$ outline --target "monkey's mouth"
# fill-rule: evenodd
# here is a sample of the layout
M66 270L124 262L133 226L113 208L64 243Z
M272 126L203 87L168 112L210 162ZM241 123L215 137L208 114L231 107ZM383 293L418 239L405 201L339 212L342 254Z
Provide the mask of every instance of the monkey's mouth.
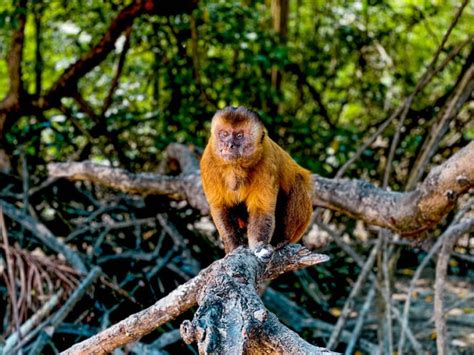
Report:
M237 159L242 156L240 152L233 149L228 148L224 148L220 150L220 154L222 158L228 160Z

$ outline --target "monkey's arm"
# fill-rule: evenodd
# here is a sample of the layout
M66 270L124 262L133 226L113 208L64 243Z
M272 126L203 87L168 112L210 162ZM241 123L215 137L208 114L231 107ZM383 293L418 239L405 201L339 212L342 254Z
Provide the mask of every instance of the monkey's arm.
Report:
M249 217L247 230L249 247L254 250L257 243L262 242L265 244L269 244L275 228L275 210L278 191L278 186L277 182L267 181L267 183L256 187L247 202L247 206Z
M249 213L248 237L249 247L254 250L257 244L257 243L261 242L265 244L269 244L271 240L273 233L275 225L275 217L274 212L255 211Z
M225 206L221 206L211 205L211 214L214 222L218 230L219 234L222 239L224 245L225 253L227 254L241 245L242 243L238 233L237 227L233 225L233 222L230 213L229 209Z

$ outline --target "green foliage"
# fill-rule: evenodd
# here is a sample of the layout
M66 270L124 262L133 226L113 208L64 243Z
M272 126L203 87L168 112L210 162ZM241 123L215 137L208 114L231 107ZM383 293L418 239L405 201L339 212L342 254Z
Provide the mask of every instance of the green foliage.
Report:
M273 30L270 10L267 1L201 1L194 14L167 18L152 16L141 17L135 21L125 65L111 105L103 118L107 129L92 140L84 133L93 130L98 123L71 99L62 100L67 112L47 111L43 117L23 117L7 134L8 141L20 151L24 145L31 155L46 161L70 159L69 154L90 147L82 157L101 160L108 159L114 164L123 164L138 170L154 169L158 160L157 154L172 141L184 142L203 147L207 138L210 118L216 109L229 105L248 105L261 114L273 138L288 150L302 164L316 172L331 176L349 158L359 142L390 114L413 89L435 51L452 18L457 1L420 2L416 1L310 1L290 2L288 41L281 42ZM34 94L37 65L35 14L41 21L40 35L42 91L48 90L65 69L97 43L126 1L39 1L29 2L24 53L23 76L27 92ZM103 103L108 94L125 40L123 35L107 59L79 81L79 91L97 115L101 114ZM428 109L453 86L467 51L465 50L413 103L414 110ZM5 57L11 33L15 27L15 8L10 1L0 3L0 51ZM393 131L391 127L383 144L368 149L356 168L357 174L380 175L382 167L375 158L386 148ZM414 118L408 116L409 132L404 136L403 149L414 155L426 131ZM473 5L469 5L450 39L448 47L452 48L474 30L473 24L468 20L474 13ZM6 61L0 61L0 96L5 95L8 89ZM271 84L272 70L280 70L283 78L280 90ZM307 84L320 95L324 109L317 103ZM290 68L299 67L307 83L302 82ZM428 122L436 112L434 107L423 120ZM462 136L465 140L473 137L471 128ZM119 146L111 144L111 136L117 137ZM197 39L193 43L193 29Z

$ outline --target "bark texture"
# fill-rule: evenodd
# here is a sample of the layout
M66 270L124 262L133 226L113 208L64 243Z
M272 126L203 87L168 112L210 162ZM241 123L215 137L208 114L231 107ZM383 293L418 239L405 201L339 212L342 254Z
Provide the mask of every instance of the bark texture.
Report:
M119 347L137 340L163 324L177 317L196 304L201 304L193 321L184 321L182 328L182 334L187 342L198 341L201 351L220 352L216 349L225 349L225 353L234 353L233 350L246 348L250 352L255 353L257 345L259 353L270 353L276 351L282 353L322 353L326 350L311 345L280 323L275 316L265 309L256 290L259 284L266 280L272 279L285 272L303 268L328 260L327 256L313 253L299 245L288 245L274 252L270 261L263 260L246 248L240 248L201 271L199 275L182 285L147 309L132 315L102 332L67 349L61 354L105 354ZM218 329L224 329L223 334Z
M247 248L238 249L227 256L227 260L214 268L205 285L199 292L197 301L200 306L192 321L182 322L181 331L184 340L188 343L197 342L200 354L218 353L245 354L315 354L332 353L325 349L311 345L278 321L277 317L266 309L257 292L259 282L266 277L275 277L289 266L293 269L315 264L327 260L326 255L312 254L306 249L298 245L290 245L272 260L266 272L267 263ZM265 250L261 255L268 255L269 250Z

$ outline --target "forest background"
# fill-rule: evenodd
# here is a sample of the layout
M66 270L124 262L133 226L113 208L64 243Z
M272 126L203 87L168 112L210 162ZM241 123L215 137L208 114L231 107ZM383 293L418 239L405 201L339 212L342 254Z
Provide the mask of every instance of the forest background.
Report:
M225 1L13 0L0 2L0 164L0 226L2 230L0 261L0 349L54 354L151 305L224 254L205 207L182 194L146 187L145 172L177 178L183 173L182 156L189 154L198 160L209 134L210 120L216 110L228 105L246 105L259 113L272 139L285 148L300 165L323 177L359 179L391 191L413 191L429 172L468 145L474 138L474 51L474 4L470 1L365 0L361 1ZM472 191L452 199L458 206L424 230L404 237L349 214L317 208L303 244L331 257L327 263L283 275L272 283L263 298L267 307L308 342L340 351L363 353L445 349L466 354L474 348L473 200ZM193 318L190 310L126 349L139 354L142 349L173 353L196 353L196 349L182 342L177 329L184 318ZM77 173L73 166L52 163L87 161L109 167L105 176L85 170ZM52 305L34 327L12 340L22 325L48 303ZM436 279L442 287L445 315L435 323ZM451 249L439 240L460 225ZM447 271L435 265L442 256L448 258ZM447 327L446 337L440 336L437 323ZM73 294L76 298L66 311L63 306ZM84 284L95 267L102 270ZM137 187L124 182L123 176L136 181ZM114 167L124 174L113 177Z

